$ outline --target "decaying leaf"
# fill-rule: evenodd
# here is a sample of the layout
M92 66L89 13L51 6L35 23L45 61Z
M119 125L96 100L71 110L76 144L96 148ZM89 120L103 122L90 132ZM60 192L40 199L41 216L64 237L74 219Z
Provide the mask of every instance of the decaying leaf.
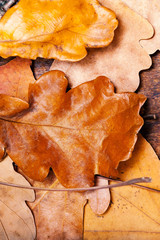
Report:
M119 27L117 28L113 42L106 48L100 49L95 49L89 50L89 53L87 57L79 62L75 63L62 62L58 61L54 61L51 70L56 70L56 69L64 71L69 80L71 87L74 87L78 85L83 82L91 80L97 77L102 75L106 76L111 79L115 86L118 92L132 91L134 92L137 88L139 84L139 71L149 68L151 65L151 60L149 56L145 50L140 46L139 41L142 39L147 39L152 37L153 33L153 29L147 20L143 18L139 15L126 6L122 1L118 0L101 0L100 2L105 6L115 11L117 17L119 21Z
M113 176L117 174L117 168L120 161L127 160L131 155L137 138L136 135L143 123L142 119L139 115L139 110L146 98L142 95L133 93L115 94L113 84L105 77L101 77L72 89L66 93L66 88L68 83L63 72L57 71L52 71L45 74L30 87L29 96L29 101L30 105L22 100L4 95L0 95L0 128L1 156L4 148L9 155L13 160L22 170L26 175L33 179L42 181L48 174L51 166L60 183L66 187L90 186L94 185L94 175L99 174L103 176ZM21 110L17 114L17 107ZM22 107L25 110L21 111Z
M29 203L34 215L37 229L37 239L40 240L48 239L61 240L68 239L73 240L77 239L82 239L83 233L83 218L84 212L83 214L85 203L86 205L87 200L84 193L72 192L52 192L36 191L36 199L34 203ZM32 186L42 187L63 189L64 188L51 173L50 176L43 182L32 182Z
M130 187L116 188L111 190L112 202L106 214L101 217L96 217L87 206L85 213L85 222L84 239L95 239L93 240L100 239L120 240L122 239L126 240L131 239L139 239L143 240L150 239L159 240L160 236L160 214L159 210L160 208L159 193L154 192L135 187L128 186ZM148 142L141 136L139 136L132 158L128 161L121 163L119 170L120 174L119 176L122 180L126 180L137 177L144 176L152 177L152 183L146 186L155 188L160 190L160 184L159 180L160 176L160 163L158 158L154 151Z
M15 58L15 59L6 64L2 66L0 66L0 93L2 94L6 94L10 96L20 98L23 100L28 101L28 90L29 84L34 82L35 80L32 72L30 68L31 62L30 60L25 59Z
M87 53L86 48L93 47L103 47L108 45L113 39L114 31L117 26L117 21L113 12L106 8L101 6L97 0L61 0L53 1L45 0L41 1L33 0L20 0L20 2L9 10L3 17L0 22L0 56L5 58L9 56L19 56L25 58L37 59L37 57L52 58L63 60L77 61L85 57Z
M3 240L9 239L20 240L35 240L36 232L33 216L27 205L26 205L25 201L34 201L35 198L34 191L32 190L21 189L3 186L0 186L0 239ZM29 184L24 177L14 171L12 164L12 160L8 157L4 161L0 162L0 181L29 186Z
M110 200L110 196L108 197L109 189L102 189L95 192L62 192L36 191L36 198L35 202L29 204L33 212L35 219L37 230L37 240L50 239L58 240L65 239L75 240L76 239L83 239L83 228L84 208L88 198L91 205L91 201L94 201L91 206L94 210L97 215L100 211L104 213L108 207L108 201ZM55 189L65 189L58 181L51 171L49 175L43 182L37 182L32 180L28 178L28 181L33 185L31 186ZM97 184L106 184L103 178L99 178L95 177L97 178Z
M151 39L147 40L141 40L141 45L146 49L149 54L152 54L158 50L160 50L160 1L158 0L123 0L129 7L138 13L142 16L146 18L147 18L154 28L155 32L153 37Z

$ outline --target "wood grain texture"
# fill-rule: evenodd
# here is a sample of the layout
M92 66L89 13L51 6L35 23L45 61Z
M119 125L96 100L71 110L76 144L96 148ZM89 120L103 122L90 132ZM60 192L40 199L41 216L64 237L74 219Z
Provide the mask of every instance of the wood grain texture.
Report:
M155 114L156 114L156 120L145 120L145 123L141 131L142 134L152 146L156 152L159 158L160 158L160 53L158 50L152 57L153 62L152 66L149 70L143 71L142 71L140 75L141 79L141 84L137 92L145 94L145 97L146 95L148 99L146 102L144 106L144 115Z

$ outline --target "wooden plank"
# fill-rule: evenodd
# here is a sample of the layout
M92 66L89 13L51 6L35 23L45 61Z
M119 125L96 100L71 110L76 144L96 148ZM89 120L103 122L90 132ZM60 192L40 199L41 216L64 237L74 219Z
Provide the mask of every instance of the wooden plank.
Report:
M142 134L151 145L152 145L158 156L160 159L160 52L158 51L157 53L152 56L153 63L152 67L148 70L141 72L140 76L141 78L141 83L139 88L137 92L142 93L148 97L147 101L144 106L144 115L155 114L156 114L157 119L155 120L145 120L145 123L141 131Z

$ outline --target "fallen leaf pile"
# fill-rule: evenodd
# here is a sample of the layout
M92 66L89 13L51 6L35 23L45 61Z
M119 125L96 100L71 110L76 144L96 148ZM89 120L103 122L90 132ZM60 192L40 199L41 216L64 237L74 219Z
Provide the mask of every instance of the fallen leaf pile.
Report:
M160 187L159 183L160 171L159 160L149 143L139 134L137 139L137 135L143 123L143 119L139 115L140 109L146 100L145 96L134 92L139 86L139 71L150 68L152 60L149 55L159 49L159 39L160 5L158 0L113 0L59 0L55 1L43 0L21 0L6 12L0 21L0 56L6 58L12 56L19 56L0 67L0 155L1 161L0 166L0 239L27 240L53 240L108 239L112 240L147 239L159 240L160 234L159 195ZM82 191L77 191L81 187L102 186L145 176L153 178L151 184L135 185L119 188ZM35 81L35 64L30 60L38 57L54 58L50 71L42 75L39 79ZM36 190L34 195L33 189L25 189L30 186L49 189ZM77 188L76 191L60 191L68 188ZM3 183L12 183L14 187L1 185ZM16 188L13 184L21 184L23 188Z

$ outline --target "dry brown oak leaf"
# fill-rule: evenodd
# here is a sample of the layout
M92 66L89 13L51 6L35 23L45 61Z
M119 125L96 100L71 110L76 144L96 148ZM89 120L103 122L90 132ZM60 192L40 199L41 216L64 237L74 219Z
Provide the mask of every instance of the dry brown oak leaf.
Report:
M18 240L35 240L36 234L36 230L34 221L33 216L30 210L25 201L34 201L35 199L34 190L21 189L5 186L0 186L0 239L3 240L11 239ZM21 184L26 186L30 186L24 177L14 171L12 164L12 161L8 156L4 161L0 162L0 181L5 182L16 184Z
M108 239L111 240L126 240L130 239L153 240L160 240L160 200L159 202L160 194L160 162L156 154L150 144L141 136L139 136L133 154L132 158L128 161L120 163L119 168L119 177L124 181L129 179L136 178L142 176L147 176L152 178L152 183L143 185L159 190L159 192L155 192L146 190L132 186L123 187L117 188L111 190L112 202L107 212L104 216L100 217L95 216L90 210L87 205L84 218L85 219L84 226L84 239L91 240L95 240L99 239L104 240Z
M154 28L154 35L151 39L145 40L141 40L140 42L142 46L146 49L149 54L152 54L158 50L160 50L160 9L160 1L158 0L135 0L123 0L129 7L138 13L142 16L146 18L151 23Z
M43 239L43 240L49 236L53 238L53 236L58 236L59 240L60 238L65 239L81 239L83 234L83 226L84 206L88 199L89 204L93 211L97 214L103 214L107 209L109 205L110 201L110 194L109 189L103 189L95 191L86 193L74 193L67 194L65 193L47 192L42 191L36 192L36 201L32 204L28 201L28 205L32 208L34 216L37 229L37 239ZM29 68L31 61L29 60L17 58L0 68L0 93L6 94L15 97L13 96L23 99L28 100L28 88L29 84L35 82L31 69ZM44 182L40 183L27 178L32 184L34 186L54 188L64 188L56 179L53 174L49 174L49 175ZM95 177L95 185L99 186L108 184L108 180L104 178ZM17 224L14 224L15 228L11 235L15 234L18 229ZM9 170L8 161L5 164ZM2 234L0 231L0 239L2 240ZM4 164L0 164L2 166L4 173ZM10 178L7 181L12 182ZM56 224L54 223L56 218ZM21 240L22 238L20 234Z
M141 70L149 68L151 65L151 59L146 51L140 46L139 41L142 39L150 39L153 35L153 29L149 22L126 6L122 1L118 0L101 0L100 2L106 7L110 8L115 12L117 17L119 21L119 25L115 32L115 36L112 43L106 48L98 49L91 49L85 59L80 61L76 63L62 62L58 61L54 61L51 70L59 70L64 71L69 80L71 87L74 87L87 80L91 80L97 77L102 75L106 76L111 79L116 88L118 92L134 91L138 88L139 84L139 73Z
M83 237L83 227L84 207L87 202L87 200L84 193L72 192L52 192L36 191L36 201L29 205L33 212L35 220L37 231L37 240L53 239L56 240L81 240ZM35 186L40 187L47 187L52 188L65 189L53 175L50 179L49 176L43 183L37 182L32 184Z
M87 198L89 201L89 203L93 211L97 214L103 214L106 210L110 202L110 198L108 195L108 189L102 189L97 191L89 192L66 192L36 191L36 200L32 203L28 203L33 212L37 229L37 240L52 239L56 240L68 239L73 240L77 239L82 239L83 237L84 208L87 203ZM32 181L31 179L27 178L32 185L32 186L39 187L54 189L65 189L58 181L51 171L49 175L43 182ZM96 181L97 185L105 185L106 183L104 178L96 177Z
M31 60L23 59L17 57L8 63L2 66L0 66L0 93L2 94L6 94L10 96L19 98L23 100L28 101L28 88L30 83L34 83L35 80L32 72L30 68L31 62ZM25 81L24 79L25 77Z
M57 71L52 71L43 75L38 81L30 85L29 94L29 104L20 99L1 94L0 97L0 140L1 146L0 151L0 155L3 156L5 150L12 159L22 170L26 175L33 179L42 181L47 175L51 166L61 184L67 187L71 187L90 186L94 185L94 175L99 174L103 176L112 176L116 174L119 162L126 160L131 156L137 137L136 135L143 123L142 119L139 115L139 111L146 98L142 95L133 93L115 94L113 84L105 77L101 77L72 89L66 93L68 82L63 72Z
M79 207L81 206L82 194L78 193L68 194L65 193L57 194L54 192L47 192L41 191L36 194L36 201L32 204L28 203L32 208L34 216L37 229L37 239L43 238L43 240L48 236L55 236L56 234L64 239L64 235L70 239L82 238L83 232L83 214L84 206L82 203L82 209ZM3 93L23 99L28 100L28 88L29 84L35 81L32 73L29 67L31 62L25 59L16 58L0 68L0 93ZM101 190L90 192L85 196L83 196L83 202L87 203L86 202L88 198L89 203L93 211L97 214L103 214L107 209L109 205L110 201L110 194L109 189L101 189ZM62 188L62 186L54 176L53 180L49 174L49 177L42 183L29 180L32 184L34 186L48 187L53 188L53 186ZM108 180L100 178L99 180L96 176L95 185L108 185ZM53 204L53 199L57 199L55 200L58 201ZM57 207L60 211L57 215ZM47 232L43 230L47 227ZM56 224L54 223L56 218ZM74 224L69 224L74 222ZM68 216L66 219L66 215Z
M45 0L41 1L35 0L20 0L20 2L9 10L0 21L0 55L4 58L11 56L19 56L25 58L36 59L37 57L52 58L63 60L77 61L85 57L87 54L86 48L94 48L107 46L112 40L114 35L114 31L118 24L114 13L110 10L100 5L97 0L59 0L55 1Z

